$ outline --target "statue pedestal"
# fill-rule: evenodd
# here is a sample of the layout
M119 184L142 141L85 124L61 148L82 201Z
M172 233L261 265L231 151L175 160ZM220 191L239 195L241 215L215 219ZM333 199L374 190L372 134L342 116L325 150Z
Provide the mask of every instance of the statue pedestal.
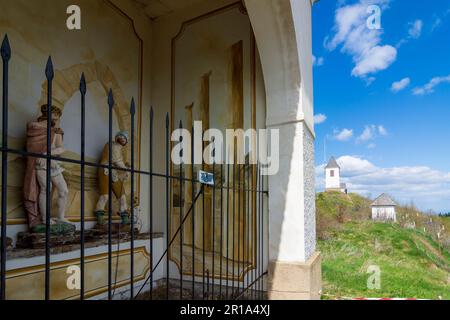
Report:
M17 240L16 249L41 249L45 248L46 238L46 233L41 233L21 232L17 234ZM73 233L54 235L50 235L50 245L53 247L59 246L76 244L80 243L81 237L81 232L73 232ZM94 239L95 235L91 230L85 232L85 241L89 241Z
M17 243L16 245L17 249L45 249L46 237L45 233L21 232L17 234ZM50 238L50 246L54 248L55 247L77 245L81 244L81 232L79 231L63 234L52 234ZM85 230L85 234L84 237L85 243L90 243L100 241L107 242L108 236L108 224L104 225L96 225L93 229ZM130 240L131 225L122 225L115 222L112 226L112 231L115 241L118 237L121 240ZM135 228L135 238L139 237L139 231Z
M120 234L125 233L130 233L131 231L131 225L129 224L124 225L120 223L112 223L111 227L112 233L116 235L120 233ZM92 230L100 235L108 234L109 230L109 226L106 222L106 224L97 224ZM136 235L139 233L135 228L135 233Z

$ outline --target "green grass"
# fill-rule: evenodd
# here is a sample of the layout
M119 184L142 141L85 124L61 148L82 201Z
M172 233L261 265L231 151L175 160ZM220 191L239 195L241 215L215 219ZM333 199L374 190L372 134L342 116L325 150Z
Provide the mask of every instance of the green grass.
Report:
M450 255L428 236L414 230L404 229L394 224L375 223L370 221L353 221L341 223L339 229L334 230L331 236L324 240L319 240L319 247L322 254L323 292L325 297L395 297L433 299L450 299ZM370 265L380 266L381 274L381 288L377 290L368 290L367 285L367 280L370 275L366 272Z

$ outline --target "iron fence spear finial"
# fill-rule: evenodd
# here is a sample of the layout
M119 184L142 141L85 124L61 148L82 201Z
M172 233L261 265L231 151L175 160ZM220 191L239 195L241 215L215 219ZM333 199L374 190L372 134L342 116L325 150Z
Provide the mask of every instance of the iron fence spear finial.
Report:
M112 89L110 89L108 95L108 104L110 108L113 108L114 104L115 103Z
M51 56L49 56L46 66L45 73L47 80L52 80L54 77L54 71L53 64Z
M79 87L81 94L85 95L87 90L86 85L85 75L86 74L82 73L80 81L80 89Z
M9 40L7 35L5 35L4 39L3 39L0 51L1 52L1 56L4 61L9 61L11 57L11 50Z
M131 101L130 112L131 115L135 115L136 111L134 97L133 97Z

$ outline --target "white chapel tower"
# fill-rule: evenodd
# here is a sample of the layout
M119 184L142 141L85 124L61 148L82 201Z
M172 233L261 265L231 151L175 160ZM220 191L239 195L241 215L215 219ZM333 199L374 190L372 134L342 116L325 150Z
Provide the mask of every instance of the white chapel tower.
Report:
M334 157L331 157L326 167L325 168L325 190L328 191L340 191L346 193L347 193L346 186L345 184L340 182L340 168L336 161Z

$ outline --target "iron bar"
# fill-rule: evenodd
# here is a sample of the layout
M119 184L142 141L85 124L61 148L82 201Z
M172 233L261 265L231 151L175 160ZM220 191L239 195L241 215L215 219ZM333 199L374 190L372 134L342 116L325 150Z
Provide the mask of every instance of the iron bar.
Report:
M237 212L238 216L237 218L238 222L237 224L238 228L237 233L237 275L238 279L237 286L237 290L235 291L239 292L240 280L240 257L241 249L240 251L241 240L240 236L241 230L241 181L241 168L238 162L237 166L238 176L237 180L238 190L238 205Z
M212 144L213 142L213 148L212 152L213 162L212 166L213 178L213 182L212 205L212 290L211 295L213 300L214 300L214 296L215 274L215 240L216 218L215 214L216 210L216 161L215 157L216 155L214 139L213 138Z
M183 234L184 236L183 229L183 225L181 225L183 218L184 213L183 196L183 160L182 162L183 156L183 149L181 146L180 155L180 162L179 171L180 169L179 175L180 177L179 182L180 186L179 201L179 207L180 231L180 300L183 300ZM181 134L180 136L180 145L182 146L183 141L183 137ZM183 129L182 121L180 121L179 129Z
M259 175L260 182L259 185L259 192L258 190L259 198L259 207L258 228L258 233L257 231L259 248L258 255L258 265L259 263L258 272L258 279L259 279L257 284L258 292L258 299L261 299L261 279L262 265L261 261L262 255L261 256L262 250L262 241L261 234L262 212L262 189L263 183L262 168L262 164L260 164Z
M246 195L247 215L246 213L247 219L247 256L246 260L249 265L250 267L251 265L251 261L250 263L251 255L251 251L250 253L251 245L250 241L251 229L251 222L250 201L250 191L245 191ZM248 184L250 185L251 181L251 168L250 164L248 164L246 169L247 173ZM249 284L250 278L250 268L248 267L247 275L246 280L246 287L248 287L250 283Z
M45 222L46 226L46 238L45 249L46 253L45 262L45 300L50 300L50 263L51 245L50 241L51 235L50 231L51 219L51 161L52 149L51 151L52 143L52 83L54 76L53 64L50 56L47 62L45 73L47 81L47 142L46 153L47 157L46 164L46 220Z
M153 248L153 176L151 173L149 176L150 183L149 190L149 199L150 215L149 219L150 243L150 257L151 261L150 263L150 267L153 268L153 259L154 255ZM150 172L153 172L153 134L154 118L154 114L153 107L151 107L150 114L150 133L149 137L150 141L150 150L149 154L150 160ZM153 298L153 270L150 274L150 300L154 299Z
M205 247L205 201L204 192L202 195L202 291L203 299L205 299ZM204 145L203 140L204 142L204 136L205 132L203 130L202 135L202 156L204 152ZM205 168L205 164L203 160L202 162L202 169L204 172Z
M220 276L219 283L219 298L223 297L222 296L222 282L223 262L223 183L223 177L224 179L223 170L224 167L222 163L220 171L221 169L220 176L221 174L220 183L221 183L220 188L220 263L219 272Z
M258 243L257 234L258 230L257 226L258 212L259 208L258 201L258 193L259 173L258 175L259 169L259 163L256 164L255 178L256 182L255 181L254 198L254 203L255 207L254 212L255 210L254 223L256 232L257 233L253 235L254 241L254 251L253 249L254 255L253 260L254 266L252 278L254 280L258 279L257 278L258 258ZM256 285L255 280L252 285L252 296L256 301Z
M262 182L261 197L262 198L261 207L261 228L260 232L261 240L261 273L263 269L264 271L264 250L265 252L264 245L264 220L265 216L264 207L264 203L265 197L264 199L265 191L265 177L263 174L261 178ZM264 291L264 277L262 277L261 282L261 289L262 295L261 299L263 299Z
M230 219L229 214L230 210L229 209L229 200L230 180L230 165L228 161L227 168L227 212L226 241L226 299L228 299L229 295L228 296L229 286L229 229Z
M108 119L109 123L109 129L108 152L108 300L112 300L112 149L113 143L112 139L113 121L113 108L115 103L113 94L112 89L109 90L108 99L109 115Z
M1 247L0 286L0 300L6 300L6 261L7 257L6 253L7 247L7 194L6 190L7 182L7 167L8 153L3 150L8 148L8 101L9 61L11 57L11 49L7 35L5 35L0 51L3 64L2 101L2 177L2 193L1 200L2 204L1 209Z
M233 179L232 200L232 280L231 297L233 298L234 294L235 276L235 229L236 223L235 215L236 205L235 201L236 189L236 165L233 161Z
M194 153L194 149L195 133L194 128L192 125L191 136L191 164L192 184L191 188L192 208L192 219L191 217L192 225L192 300L196 299L195 298L195 207L194 203L195 189L195 183L194 176L195 178Z
M131 121L131 192L130 196L131 208L130 212L131 234L131 238L130 249L131 247L130 256L130 279L131 277L130 286L130 294L131 300L134 296L134 239L135 235L134 231L135 217L134 213L135 207L135 174L134 170L135 166L135 117L136 111L134 98L132 98L131 103L130 109Z
M81 231L80 240L80 280L81 284L80 293L80 300L84 300L85 290L85 140L86 119L85 112L85 102L87 87L84 72L81 77L80 83L81 103L81 170L80 174L81 174L80 188L81 192L80 196L81 218L80 227Z
M169 205L170 197L170 193L169 195L170 189L170 181L168 177L169 175L170 159L169 155L170 153L169 148L170 150L170 138L169 127L170 123L169 119L169 115L167 112L166 119L166 248L169 249L169 245L170 211L170 203ZM166 260L166 295L167 301L169 298L169 259L167 255Z
M246 260L246 228L247 224L246 215L246 194L245 190L246 186L246 160L243 166L243 215L242 219L243 223L242 232L243 232L242 237L243 244L242 247L243 251L242 258L242 290L244 290L245 284L245 274L246 266L245 268Z

